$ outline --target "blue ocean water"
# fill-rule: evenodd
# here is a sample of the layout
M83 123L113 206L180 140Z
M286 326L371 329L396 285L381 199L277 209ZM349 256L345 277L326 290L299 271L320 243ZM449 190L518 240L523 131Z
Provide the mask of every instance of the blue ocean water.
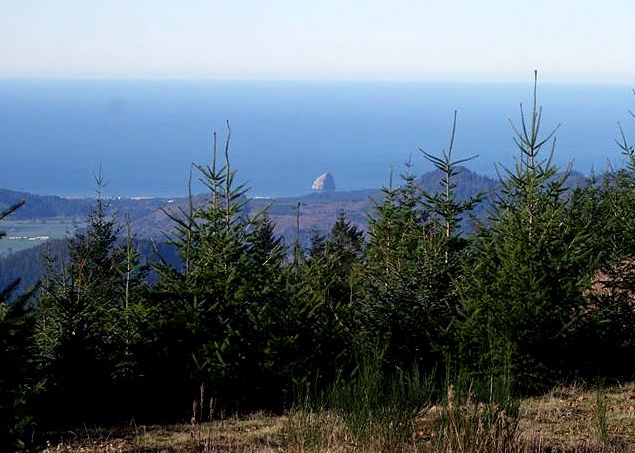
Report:
M435 153L448 145L454 109L459 110L455 154L458 158L479 154L468 166L479 173L494 175L494 162L512 166L515 154L510 119L518 124L520 101L529 109L533 84L463 84L375 82L288 82L0 80L0 187L46 194L81 196L94 194L93 174L100 164L108 183L107 193L120 196L185 195L190 163L207 163L211 152L211 133L216 130L224 138L226 119L232 126L231 159L239 179L250 184L252 196L298 195L309 192L312 180L322 172L332 172L339 190L381 187L387 182L392 168L397 175L410 157L418 172L432 168L421 159L419 148ZM608 159L618 164L621 159L615 143L618 121L635 140L635 122L627 112L635 106L635 99L629 86L571 85L546 85L539 86L539 103L544 107L543 124L545 132L561 123L554 158L560 166L574 160L574 168L585 173L605 168Z

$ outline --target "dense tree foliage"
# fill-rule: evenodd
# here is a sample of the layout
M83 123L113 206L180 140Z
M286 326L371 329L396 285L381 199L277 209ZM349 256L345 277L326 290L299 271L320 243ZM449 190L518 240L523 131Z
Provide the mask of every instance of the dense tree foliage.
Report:
M7 286L0 289L0 450L7 451L23 446L22 438L31 419L29 410L27 406L35 389L35 384L32 364L29 360L32 343L33 325L33 312L29 304L30 293L15 295L15 290L20 280L15 280ZM0 221L24 205L24 201L19 201L6 209L0 212ZM0 239L5 233L0 231Z
M87 228L68 237L68 262L56 263L52 256L49 261L49 270L43 280L40 293L35 337L37 364L46 388L39 397L38 408L44 421L51 416L49 423L76 423L101 420L120 410L126 413L131 388L140 374L139 363L142 357L137 347L146 341L144 329L149 313L141 296L145 285L144 270L139 266L136 253L130 237L121 245L118 241L118 227L114 218L108 216L105 201L99 196L93 210L87 218ZM60 408L51 414L50 407Z
M273 236L273 229L264 212L251 215L245 211L246 200L244 187L235 183L235 173L229 166L228 135L223 165L217 163L216 144L211 164L196 167L210 192L208 202L171 215L179 227L173 243L179 251L184 264L179 268L164 264L159 266L159 281L153 292L157 312L156 329L158 352L165 361L164 366L178 373L166 372L167 381L160 384L164 391L184 400L172 402L177 405L194 400L200 414L209 414L210 399L232 406L256 405L269 402L282 391L280 383L274 382L278 376L275 344L286 344L284 326L279 323L284 317L286 295L284 271L284 253L281 240ZM173 392L173 388L183 389L180 393ZM293 320L288 327L293 328Z
M561 373L572 369L565 362L575 340L581 314L585 307L584 287L588 287L595 263L587 224L579 224L570 213L572 200L565 191L567 172L559 176L557 168L551 163L551 152L543 157L543 147L548 145L553 133L540 137L541 110L535 104L528 120L521 114L522 125L517 131L516 144L520 154L514 169L504 169L502 192L494 201L488 224L477 231L471 256L465 262L464 277L460 285L462 316L459 320L458 334L460 362L474 365L476 372L501 376L509 373L524 387L552 384L550 378L561 377Z
M402 176L403 184L396 188L384 188L385 197L370 220L370 238L368 246L368 271L366 277L366 302L362 314L368 338L376 338L377 332L384 344L374 345L385 350L385 359L398 366L408 366L413 363L430 370L442 364L442 354L448 347L447 331L458 309L455 284L459 276L460 266L467 242L460 231L461 217L479 202L481 195L461 200L457 197L454 179L461 170L459 165L469 159L453 160L452 155L454 144L456 121L456 114L449 146L439 158L425 151L423 156L436 167L440 175L440 190L432 192L423 190L410 170L410 164L406 164L406 173Z
M307 368L314 371L304 378L313 384L333 379L336 371L342 369L350 370L353 358L358 350L356 317L360 307L360 296L363 284L364 244L362 233L346 219L345 215L341 212L328 235L323 236L314 231L307 253L299 267L299 289L302 300L298 302L307 307L303 321L308 329L300 336L304 341Z

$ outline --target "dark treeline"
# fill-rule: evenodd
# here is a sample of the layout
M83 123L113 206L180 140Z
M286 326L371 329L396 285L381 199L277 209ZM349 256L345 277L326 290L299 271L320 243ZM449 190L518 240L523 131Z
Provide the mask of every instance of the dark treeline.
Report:
M177 229L170 242L180 256L180 264L158 258L151 266L142 261L129 225L110 216L106 202L98 197L87 220L87 227L67 239L68 256L60 261L50 256L47 271L38 288L15 297L13 283L0 294L0 449L21 448L48 432L86 424L204 420L216 415L262 409L277 411L290 407L305 389L318 392L337 380L355 376L369 357L385 371L412 369L441 383L462 377L478 388L503 388L515 395L539 392L567 379L631 378L634 372L635 326L633 257L635 253L635 151L625 140L620 144L628 165L571 190L567 175L551 163L551 134L540 134L540 110L535 106L515 131L518 154L514 168L500 169L500 191L465 199L456 193L455 179L463 160L454 160L452 145L439 155L423 154L439 170L440 191L424 190L407 166L399 181L384 189L370 216L366 236L341 214L328 234L313 233L308 247L299 242L287 243L275 235L266 211L246 210L246 188L236 184L228 155L229 137L222 156L194 169L210 191L207 201L169 213ZM466 234L461 228L478 202L488 215Z
M40 282L42 278L50 269L50 258L54 258L54 266L60 268L69 261L68 239L50 239L44 243L28 249L22 250L0 258L0 287L5 287L20 279L19 283L15 287L13 294L17 296ZM155 242L149 239L140 239L135 237L132 244L139 254L139 260L142 265L146 265L149 269L147 277L150 283L156 282L156 274L150 265L159 256L178 267L181 261L175 248L165 242ZM121 245L126 241L126 237L119 237L116 246ZM109 213L111 208L109 204Z

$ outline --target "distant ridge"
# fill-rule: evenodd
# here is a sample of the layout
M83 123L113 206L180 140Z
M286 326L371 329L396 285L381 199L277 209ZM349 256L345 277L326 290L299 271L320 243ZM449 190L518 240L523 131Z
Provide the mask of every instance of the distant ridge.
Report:
M373 205L381 200L382 188L364 190L315 192L301 196L251 200L248 207L253 213L268 206L268 215L274 224L276 233L284 238L289 245L297 236L296 216L298 205L300 210L300 240L306 242L313 230L323 234L329 231L339 213L343 211L351 223L366 231L368 216L372 213ZM163 243L175 226L163 210L167 209L177 213L179 208L187 210L188 202L185 198L170 199L158 197L146 199L111 199L112 211L118 213L121 222L125 213L130 216L133 234L140 242L145 259L155 259L149 239L157 242L164 253L172 253ZM0 209L22 199L27 199L27 204L9 219L32 221L44 220L49 218L72 217L83 220L93 204L95 199L69 199L53 196L42 196L0 188ZM23 287L36 282L45 268L42 253L46 251L55 255L64 255L65 246L64 241L59 239L49 241L34 248L17 252L0 259L0 273L5 280L23 276ZM492 194L498 189L499 181L461 167L455 179L457 196L462 200L479 193ZM418 181L424 191L435 192L441 189L439 171L430 171L422 175ZM588 181L585 176L577 172L572 172L569 181L569 187L575 187ZM483 217L487 208L487 200L474 210L475 217ZM195 197L195 204L206 203L206 194L200 194ZM464 219L463 226L470 222Z
M312 228L324 231L328 230L339 212L343 212L356 224L364 229L374 201L378 201L382 197L380 188L349 191L318 191L299 196L261 199L257 198L250 200L249 208L255 211L269 205L268 213L276 226L276 232L289 239L295 230L296 211L300 202L301 222L301 230L308 230ZM174 226L162 209L175 210L187 208L187 199L180 198L155 197L157 198L117 198L108 200L112 211L121 218L128 216L132 223L133 232L140 238L162 238L165 232L169 232ZM39 220L53 218L61 218L83 220L90 210L94 202L94 198L83 198L71 199L47 195L39 195L0 188L0 209L5 208L24 198L27 202L23 207L11 216L9 220ZM456 193L459 199L466 199L478 193L490 193L498 188L498 181L490 177L479 174L461 166L454 180L456 184ZM423 173L419 179L422 189L435 194L440 188L441 172L436 170ZM568 185L572 188L584 183L588 178L578 172L571 172ZM206 199L206 194L200 194L195 197L195 204L204 203ZM395 185L401 184L396 180Z
M68 218L82 220L89 212L94 202L95 198L68 198L52 195L40 195L0 188L0 210L4 209L21 200L26 200L25 204L11 215L8 220L23 220L57 218ZM134 217L146 214L159 208L167 203L168 198L162 197L154 198L121 198L107 199L108 204L112 207L113 211L128 214Z

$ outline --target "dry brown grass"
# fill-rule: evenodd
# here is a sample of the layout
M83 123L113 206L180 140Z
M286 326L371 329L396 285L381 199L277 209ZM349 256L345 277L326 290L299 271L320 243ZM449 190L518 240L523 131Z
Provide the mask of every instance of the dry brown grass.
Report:
M556 388L546 395L524 400L520 407L519 433L522 439L533 441L557 451L635 451L635 383L614 386L601 390L587 390L576 386ZM601 427L602 419L605 420L606 432L604 436ZM604 401L598 405L598 398Z
M261 414L255 414L246 418L235 418L194 425L142 426L114 431L99 430L92 432L86 431L79 434L66 434L66 439L55 445L50 445L42 451L49 453L58 452L69 453L96 453L100 452L113 453L220 453L232 452L243 453L269 453L285 451L282 443L283 439L282 432L286 422L286 417L272 417Z
M450 430L457 430L456 435L460 436L461 421L438 423L449 414L447 406L430 408L421 415L413 429L412 440L398 446L387 446L378 438L363 446L355 445L339 419L331 413L312 414L299 412L281 418L256 414L247 418L225 420L197 425L143 426L122 430L102 430L77 434L68 433L62 442L44 449L46 453L104 452L121 453L146 452L187 453L192 452L209 453L216 452L261 453L286 452L296 453L313 452L337 453L354 452L417 452L433 451L452 452L499 451L522 452L635 452L635 384L631 383L596 391L574 386L557 388L545 395L524 400L520 405L517 429L513 430L513 438L509 438L505 447L492 447L482 442L476 446L443 440L439 441L439 436L449 436ZM469 424L479 430L479 405L456 412L465 417Z

